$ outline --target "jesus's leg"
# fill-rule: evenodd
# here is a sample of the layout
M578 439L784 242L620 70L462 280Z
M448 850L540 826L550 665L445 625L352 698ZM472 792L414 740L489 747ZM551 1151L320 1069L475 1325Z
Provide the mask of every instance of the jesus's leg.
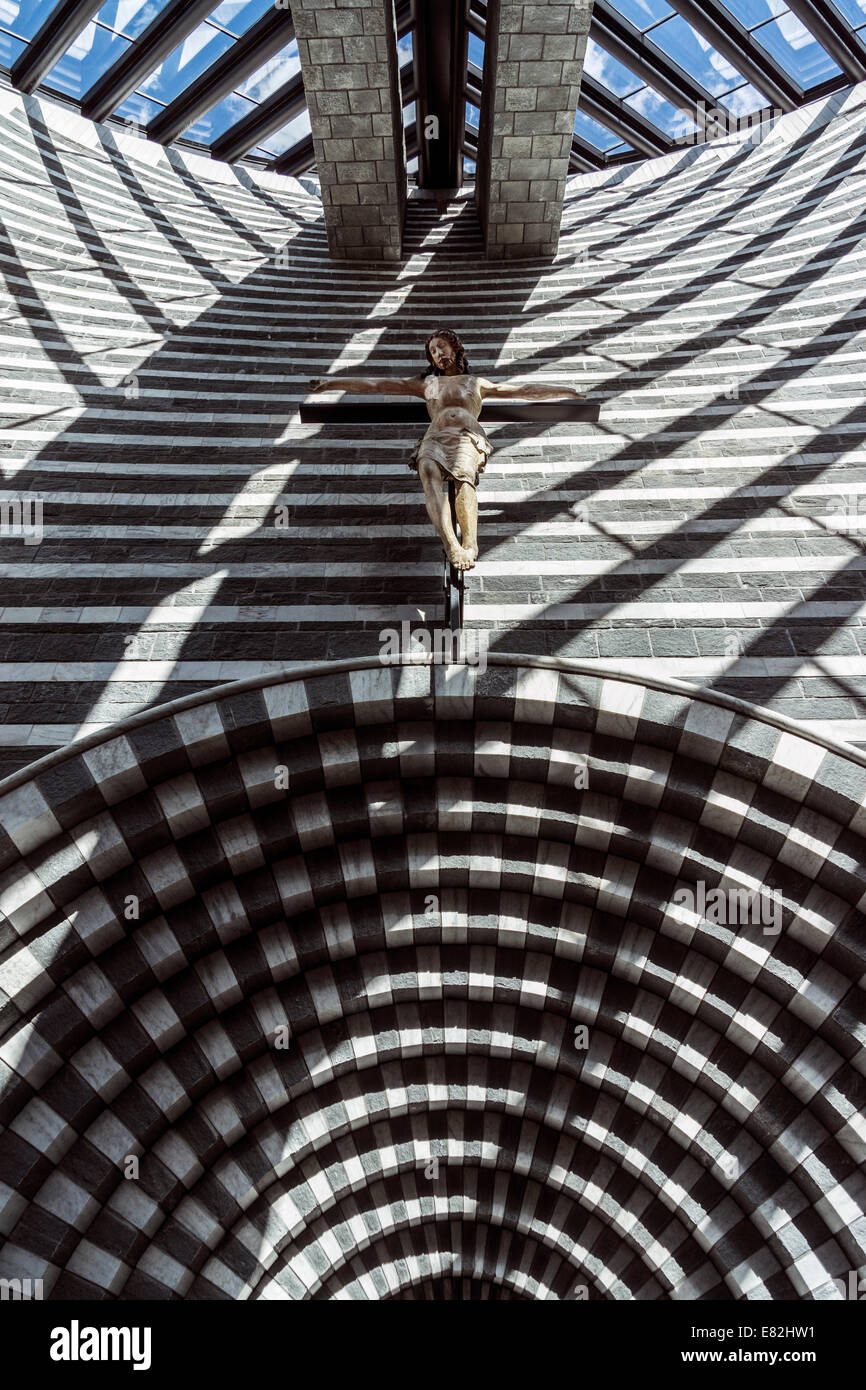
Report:
M450 506L445 486L438 464L426 459L420 459L418 465L419 476L423 486L428 514L442 542L449 561L459 570L470 568L474 563L474 555L460 545L453 529L450 512Z
M478 514L477 494L475 489L469 482L457 483L455 503L456 512L462 535L463 546L471 556L473 566L478 554L477 524Z

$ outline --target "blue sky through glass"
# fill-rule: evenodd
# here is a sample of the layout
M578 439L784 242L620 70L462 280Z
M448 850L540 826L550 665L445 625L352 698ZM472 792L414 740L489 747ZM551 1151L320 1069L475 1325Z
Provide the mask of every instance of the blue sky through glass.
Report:
M263 143L263 148L272 156L281 154L311 134L311 129L309 116L307 111L303 111L295 118L266 139Z
M273 0L225 0L207 18L212 22L229 31L236 36L240 36L264 15L273 5Z
M28 40L32 38L55 8L56 0L4 0L0 0L0 25L12 30L14 34L23 39Z
M164 109L162 104L147 98L138 93L133 93L116 109L115 116L134 122L144 127Z
M0 64L9 69L27 46L25 42L0 31Z
M237 91L257 102L263 102L279 87L286 83L301 70L297 44L294 40L270 58L238 87Z
M720 95L744 80L730 62L677 14L654 28L648 40L656 45L692 78L714 96Z
M96 17L98 21L132 39L137 38L157 16L169 0L110 0L110 3L103 4Z
M787 7L783 0L723 0L724 8L728 9L744 26L749 29L767 20L787 12Z
M578 109L575 119L574 128L575 133L587 143L593 146L600 152L606 152L620 143L619 137Z
M612 0L612 7L637 28L643 31L649 26L674 13L672 7L663 0Z
M866 0L830 0L834 8L846 18L851 26L856 29L861 28L866 22Z
M140 90L168 102L172 100L232 46L233 39L203 22L189 35L141 85Z
M643 87L640 91L627 98L625 104L634 109L673 139L680 138L696 129L695 122L690 119L685 112L676 108L672 104L649 87Z
M614 95L624 97L639 89L644 84L637 76L592 40L588 38L584 66L585 71Z
M91 21L44 79L45 85L80 100L83 95L122 54L130 45L130 41L113 33Z
M805 90L841 73L841 69L817 42L797 17L787 11L780 18L772 20L756 29L752 36Z
M185 137L208 145L232 126L255 109L255 103L233 92L200 118L183 133Z
M740 117L771 104L665 0L608 0L614 10L646 36L646 41L683 71L719 105ZM117 116L145 123L198 79L217 58L273 8L274 0L223 0L118 109ZM45 80L45 86L79 99L166 7L170 0L107 0ZM841 70L782 0L717 0L750 34L750 41L767 53L808 93L821 84L841 77ZM611 94L673 140L695 129L689 117L593 40L588 42L584 69ZM184 133L183 137L206 145L296 75L301 67L294 42L270 59ZM20 40L30 40L56 8L57 0L0 0L0 63L8 69L24 49ZM574 131L601 153L623 153L632 147L578 110ZM258 157L281 152L310 132L306 115L289 123L253 151ZM866 0L827 0L833 9L866 40ZM468 43L469 62L483 70L484 41L470 33ZM411 30L397 42L401 67L412 61L413 37ZM467 124L476 129L480 118L475 105L466 103ZM403 114L412 120L414 107Z

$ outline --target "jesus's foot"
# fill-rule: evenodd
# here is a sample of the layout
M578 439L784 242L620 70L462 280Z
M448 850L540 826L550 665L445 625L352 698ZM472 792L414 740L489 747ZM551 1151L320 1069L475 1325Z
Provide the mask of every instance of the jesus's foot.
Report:
M449 562L458 570L467 570L473 567L475 563L476 555L474 551L456 544L445 548Z

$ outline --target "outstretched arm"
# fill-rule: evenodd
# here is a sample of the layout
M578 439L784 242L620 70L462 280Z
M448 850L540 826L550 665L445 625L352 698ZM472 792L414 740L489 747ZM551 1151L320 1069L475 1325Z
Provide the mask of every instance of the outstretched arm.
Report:
M480 377L478 383L482 397L534 399L543 400L561 398L585 398L584 394L569 386L548 386L540 384L509 381L496 383Z
M335 390L356 393L377 393L391 395L407 395L424 397L424 379L419 377L410 379L329 377L322 379L312 379L309 384L311 393Z

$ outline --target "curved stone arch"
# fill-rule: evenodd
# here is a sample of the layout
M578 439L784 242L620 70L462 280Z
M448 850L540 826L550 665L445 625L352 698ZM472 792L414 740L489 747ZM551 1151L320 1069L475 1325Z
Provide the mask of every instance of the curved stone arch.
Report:
M520 1160L519 1171L542 1190L549 1186L554 1195L584 1209L587 1221L596 1217L599 1199L589 1196L588 1187L604 1193L609 1182L621 1171L628 1140L617 1134L613 1120L611 1135L596 1136L593 1144L584 1133L570 1134L544 1120L527 1120L517 1103L489 1100L483 1114L494 1117L483 1140L456 1133L441 1118L441 1111L420 1110L431 1131L430 1142L416 1140L416 1152L406 1159L395 1158L389 1169L377 1175L377 1180L388 1180L396 1173L411 1174L438 1155L449 1168L448 1140L453 1140L455 1153L468 1171L477 1168L501 1174L497 1158L465 1153L466 1146L503 1147L497 1135L509 1118L520 1122L521 1128L509 1142L513 1147L525 1133L529 1158ZM208 1266L221 1260L221 1247L238 1240L241 1226L252 1238L256 1209L268 1209L285 1195L311 1182L306 1170L314 1159L324 1165L333 1149L333 1164L346 1162L344 1139L352 1139L351 1158L371 1152L369 1146L359 1147L358 1141L393 1131L397 1116L379 1111L375 1121L361 1115L334 1140L330 1140L284 1170L275 1164L271 1181L258 1191L231 1228L214 1245L200 1276L206 1279ZM597 1153L602 1156L602 1171L591 1183L586 1175L569 1172L573 1181L551 1177L550 1165L536 1155L536 1146L548 1132L558 1169L588 1148L587 1165L598 1173ZM641 1244L642 1236L651 1237L639 1214L629 1212L630 1219L621 1225L614 1211L606 1214L624 1242L655 1275L656 1268ZM635 1168L628 1173L635 1189L642 1191L641 1210L645 1210L662 1187L656 1178ZM326 1199L306 1200L307 1216L314 1210L318 1220L346 1194L331 1187ZM449 1097L449 1109L459 1116L464 1128L473 1111L461 1096ZM724 1277L724 1270L714 1266L712 1243L702 1247L700 1254L717 1285ZM173 1222L184 1226L186 1201L196 1204L196 1189L192 1189L172 1213ZM670 1225L681 1225L683 1241L695 1239L673 1206ZM275 1246L269 1236L268 1241L279 1253L288 1241L297 1239L297 1231L291 1227ZM373 1164L365 1164L365 1172L374 1173ZM730 1194L722 1192L719 1197L723 1203ZM249 1240L240 1242L250 1251ZM418 1117L418 1109L408 1114ZM294 1202L298 1212L304 1209ZM401 1148L410 1142L404 1139Z
M178 761L194 772L208 764L207 746L238 764L261 730L264 709L270 734L283 745L287 736L315 738L322 772L336 781L346 777L344 750L352 745L340 732L351 716L354 729L403 714L416 738L402 756L401 775L411 776L412 759L431 757L431 739L417 721L420 713L432 713L435 719L532 726L549 732L561 722L573 732L576 727L596 740L615 739L632 746L643 741L669 755L666 771L697 755L730 779L747 768L755 785L777 791L781 786L790 801L793 787L813 817L824 817L842 829L835 836L826 826L809 847L810 860L818 865L816 898L805 908L810 928L822 948L832 928L842 934L841 949L844 960L853 960L847 938L862 901L864 873L851 849L860 842L864 761L851 750L814 737L776 716L771 718L728 699L705 700L665 682L627 682L618 677L600 678L596 667L590 680L577 663L531 663L520 657L517 671L501 670L510 663L500 658L486 684L479 672L433 669L426 688L414 672L363 671L364 663L345 663L342 671L314 672L300 679L264 681L217 693L203 720L203 698L156 710L147 720L130 721L123 732L85 742L83 750L56 755L0 788L0 798L12 812L12 843L39 864L40 846L63 836L74 819L77 793L71 759L102 770L95 785L106 806L116 805L118 786L129 773L130 761L111 763L127 737L138 738L139 756L132 760L145 787L155 779L161 761ZM826 1026L828 1039L839 1040L844 1018L855 1018L861 1000L849 973L847 993L834 998L821 952L814 957L819 962L810 1010L815 1036ZM350 842L340 840L341 887L350 903L359 901L365 866ZM54 879L47 885L37 877L38 887L28 900L39 910L20 914L27 942L29 926L45 919L45 900L53 905ZM654 826L652 849L675 859L677 842L686 843L684 834L663 836L677 818L669 816ZM615 805L609 798L590 803L588 817L575 816L574 841L592 838L592 819ZM27 828L27 794L37 804L36 831ZM449 794L467 784L441 778L436 787ZM28 1022L22 1031L21 1046L39 1046ZM58 799L52 808L40 794L44 786L52 786ZM34 976L18 991L25 1011ZM423 863L424 844L419 836L415 863ZM178 730L191 728L189 751ZM532 797L526 797L520 815L532 808ZM852 1037L847 1053L855 1058L857 1049ZM404 677L408 677L410 693L400 692ZM311 824L327 830L326 816ZM624 900L629 911L638 905L630 898ZM9 863L10 844L3 845ZM332 754L326 767L325 749ZM666 760L657 756L656 769ZM822 998L827 1006L819 1017Z
M373 1251L389 1237L397 1237L411 1229L417 1232L436 1231L458 1225L466 1225L500 1232L500 1242L506 1234L512 1238L520 1236L520 1246L530 1250L536 1249L548 1257L548 1264L555 1259L561 1271L567 1264L566 1257L553 1247L550 1242L521 1227L519 1222L486 1226L483 1222L471 1223L462 1222L459 1217L443 1215L420 1220L394 1220L383 1232L367 1233L369 1237L350 1255L342 1250L327 1278L317 1282L316 1289L306 1297L312 1298L327 1285L337 1280L339 1288L339 1275L342 1270L348 1275L351 1260L363 1259L364 1254ZM262 1297L267 1297L267 1291L276 1281L273 1275L262 1290ZM572 1285L580 1283L591 1286L591 1281L577 1279L572 1276L569 1281Z
M321 1051L322 1044L320 1034L320 1029L314 1028L309 1031L312 1038L311 1045L315 1051ZM600 1031L606 1036L615 1038L615 1035L608 1031L604 1026L605 1021L602 1017L600 1021L598 1015L592 1015L593 1025L599 1027ZM542 1002L534 1001L529 1001L528 1007L531 1009L543 1010L545 1006L549 1006L550 1001L546 998ZM727 1099L726 1093L722 1090L722 1106L719 1105L719 1099L718 1095L711 1097L715 1104L717 1111L724 1108L724 1104ZM642 1103L652 1109L654 1104L652 1097L652 1092L649 1092L650 1097L648 1101L645 1097ZM510 1002L502 1005L504 1010L509 1010L514 1011L518 1006ZM298 1040L301 1044L302 1050L307 1044L304 1040L308 1035L302 1034ZM171 1051L169 1048L163 1055L162 1061L171 1059ZM524 1040L527 1047L531 1046L533 1040L527 1036ZM371 1041L375 1039L375 1030L371 1027L370 1034ZM505 992L507 995L507 987L500 985L500 993ZM118 1174L116 1181L119 1186L122 1182L123 1178ZM708 1162L712 1160L713 1156L709 1151L706 1156ZM576 1014L572 1013L572 1018L576 1017L580 1018L583 1015L579 1012ZM166 1133L170 1140L171 1130L167 1128ZM567 1044L568 1041L563 1032L563 1042ZM615 962L612 974L616 977ZM248 1057L247 1064L249 1066L252 1059ZM295 1092L295 1099L298 1095L303 1092ZM111 1114L111 1107L108 1107L108 1113ZM560 1056L563 1049L561 1045L560 1050ZM383 970L386 964L383 960ZM828 1230L828 1237L830 1237L830 1231ZM717 1043L722 1039L717 1038ZM805 1192L803 1195L805 1200L806 1195ZM469 965L471 970L471 959ZM658 1066L661 1071L660 1062ZM361 1012L365 1012L362 1007ZM826 1139L830 1137L825 1135ZM312 974L316 974L313 970ZM346 1011L351 1013L351 1010ZM254 1005L255 1000L252 1001ZM570 1061L574 1059L569 1058Z
M640 1105L629 1097L627 1092L620 1098L623 1105L633 1107L641 1113L644 1108L652 1105L651 1097L643 1096ZM582 1078L579 1073L575 1080L576 1085L586 1085L587 1089L594 1087L602 1094L603 1089L602 1084L598 1077ZM737 1203L737 1193L736 1184L729 1188L722 1185L719 1178L721 1194ZM309 1095L311 1091L295 1090L291 1097L291 1103L297 1105L305 1094ZM663 1112L658 1121L652 1121L652 1128L660 1138L664 1133L660 1123L664 1118ZM661 1179L653 1182L648 1174L647 1179L650 1186L660 1194L662 1200L666 1200L661 1192ZM525 1040L527 1053L538 1042L537 1038L527 1036ZM784 1175L782 1185L783 1189L785 1184L792 1185L796 1188L796 1183L789 1173ZM718 1157L709 1150L706 1155L707 1166ZM683 1145L685 1141L683 1136L678 1132L673 1136L667 1135L675 1138L678 1144ZM215 1168L211 1169L210 1176L214 1175L219 1169L223 1159L217 1159ZM367 1034L372 1042L376 1036L376 1028L370 1027ZM226 1162L235 1162L231 1148L224 1157ZM801 1193L801 1210L808 1200L807 1193ZM745 1208L743 1214L744 1219L751 1221L753 1215ZM116 1187L122 1187L124 1183L119 1173L116 1177ZM705 1220L709 1212L696 1212L695 1216ZM315 1051L319 1054L322 1050L322 1045L316 1040ZM250 1201L256 1200L260 1194L253 1195L254 1189L250 1189ZM503 1006L503 1013L513 1012L513 1006ZM273 1122L273 1116L269 1115L262 1123L269 1124ZM743 1175L744 1180L751 1181L748 1168ZM255 1143L255 1130L249 1136L250 1143ZM833 1240L832 1230L828 1228L827 1233L828 1240ZM685 1200L685 1195L681 1192L677 1200L681 1203ZM615 1127L606 1138L614 1139ZM413 1005L404 1006L409 1013L413 1012ZM693 1141L699 1137L699 1129L693 1137ZM697 1172L699 1165L695 1158L694 1163ZM239 1138L243 1141L247 1136L242 1134ZM687 1150L682 1157L687 1158ZM543 1066L545 1058L540 1059ZM194 1195L195 1189L193 1185L192 1194ZM508 1035L513 1039L515 1034ZM315 1086L311 1092L315 1094ZM608 1122L614 1124L612 1118ZM651 1144L650 1151L655 1147Z

